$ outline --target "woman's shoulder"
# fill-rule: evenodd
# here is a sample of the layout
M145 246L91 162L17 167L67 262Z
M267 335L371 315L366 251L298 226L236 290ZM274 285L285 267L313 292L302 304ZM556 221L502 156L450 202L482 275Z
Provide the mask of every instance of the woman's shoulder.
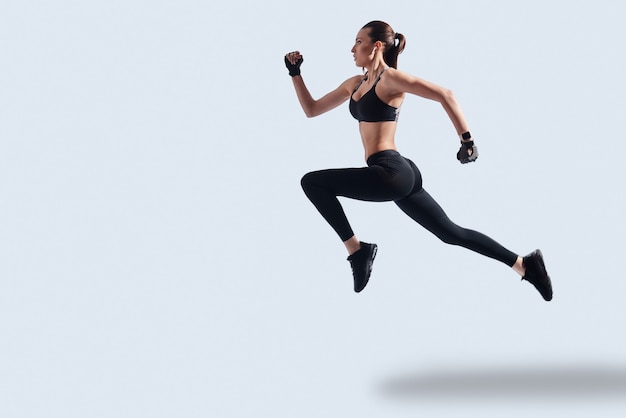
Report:
M355 85L361 82L367 78L367 74L363 74L365 75L356 75L351 77L346 80L345 80L344 84L351 85Z
M382 74L381 79L381 83L389 88L393 90L405 91L406 86L412 82L416 77L407 72L390 67Z
M388 67L383 73L381 78L386 77L392 79L396 79L410 77L412 76L408 73L397 69L392 67Z
M357 87L365 78L367 76L363 75L355 75L345 80L341 85L341 87L348 91L350 93L352 93Z

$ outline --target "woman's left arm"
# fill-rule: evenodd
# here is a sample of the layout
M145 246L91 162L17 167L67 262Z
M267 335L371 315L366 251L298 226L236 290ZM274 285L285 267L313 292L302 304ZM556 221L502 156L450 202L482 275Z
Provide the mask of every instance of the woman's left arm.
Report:
M392 93L410 93L421 97L439 102L443 107L454 126L459 136L469 131L466 120L460 105L456 99L452 91L428 81L419 78L398 70L394 70L387 73L387 85L390 89Z

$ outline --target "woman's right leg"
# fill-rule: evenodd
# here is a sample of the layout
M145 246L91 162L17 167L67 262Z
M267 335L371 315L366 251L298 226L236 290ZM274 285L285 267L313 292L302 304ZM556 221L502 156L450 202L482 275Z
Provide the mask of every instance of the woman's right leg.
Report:
M412 177L407 183L406 176L396 176L394 170L389 171L380 166L372 166L365 168L356 168L323 170L309 173L304 176L301 182L304 192L321 214L341 238L349 254L348 260L352 268L355 292L361 292L368 283L378 245L360 242L355 236L343 209L337 197L341 196L368 201L389 201L406 192L397 189L410 189L413 184Z
M301 185L305 194L323 217L330 225L344 242L348 240L354 236L353 230L337 197L341 190L351 189L353 184L357 183L360 176L358 169L331 169L323 170L308 173L301 178Z
M413 186L413 178L396 172L390 173L384 167L373 165L368 167L360 168L330 169L311 172L304 175L300 183L306 195L339 236L344 243L354 239L354 233L342 207L337 197L341 196L359 200L376 202L391 201L405 195ZM401 167L406 170L408 167Z

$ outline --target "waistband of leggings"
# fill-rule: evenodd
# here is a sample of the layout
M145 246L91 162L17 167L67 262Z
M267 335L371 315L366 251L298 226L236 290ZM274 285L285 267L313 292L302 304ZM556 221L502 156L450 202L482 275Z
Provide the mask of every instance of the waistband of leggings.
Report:
M374 153L367 158L367 164L371 166L374 162L380 158L398 157L402 157L400 153L398 151L394 150L385 150Z

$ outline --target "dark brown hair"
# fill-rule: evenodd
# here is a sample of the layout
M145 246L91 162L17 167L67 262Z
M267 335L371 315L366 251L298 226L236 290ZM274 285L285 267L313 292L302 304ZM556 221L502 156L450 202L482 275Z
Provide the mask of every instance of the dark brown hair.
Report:
M380 41L384 45L383 59L389 66L397 69L397 64L398 56L404 49L406 41L404 35L394 32L390 25L382 21L372 21L364 25L362 29L369 29L369 37L372 42Z

